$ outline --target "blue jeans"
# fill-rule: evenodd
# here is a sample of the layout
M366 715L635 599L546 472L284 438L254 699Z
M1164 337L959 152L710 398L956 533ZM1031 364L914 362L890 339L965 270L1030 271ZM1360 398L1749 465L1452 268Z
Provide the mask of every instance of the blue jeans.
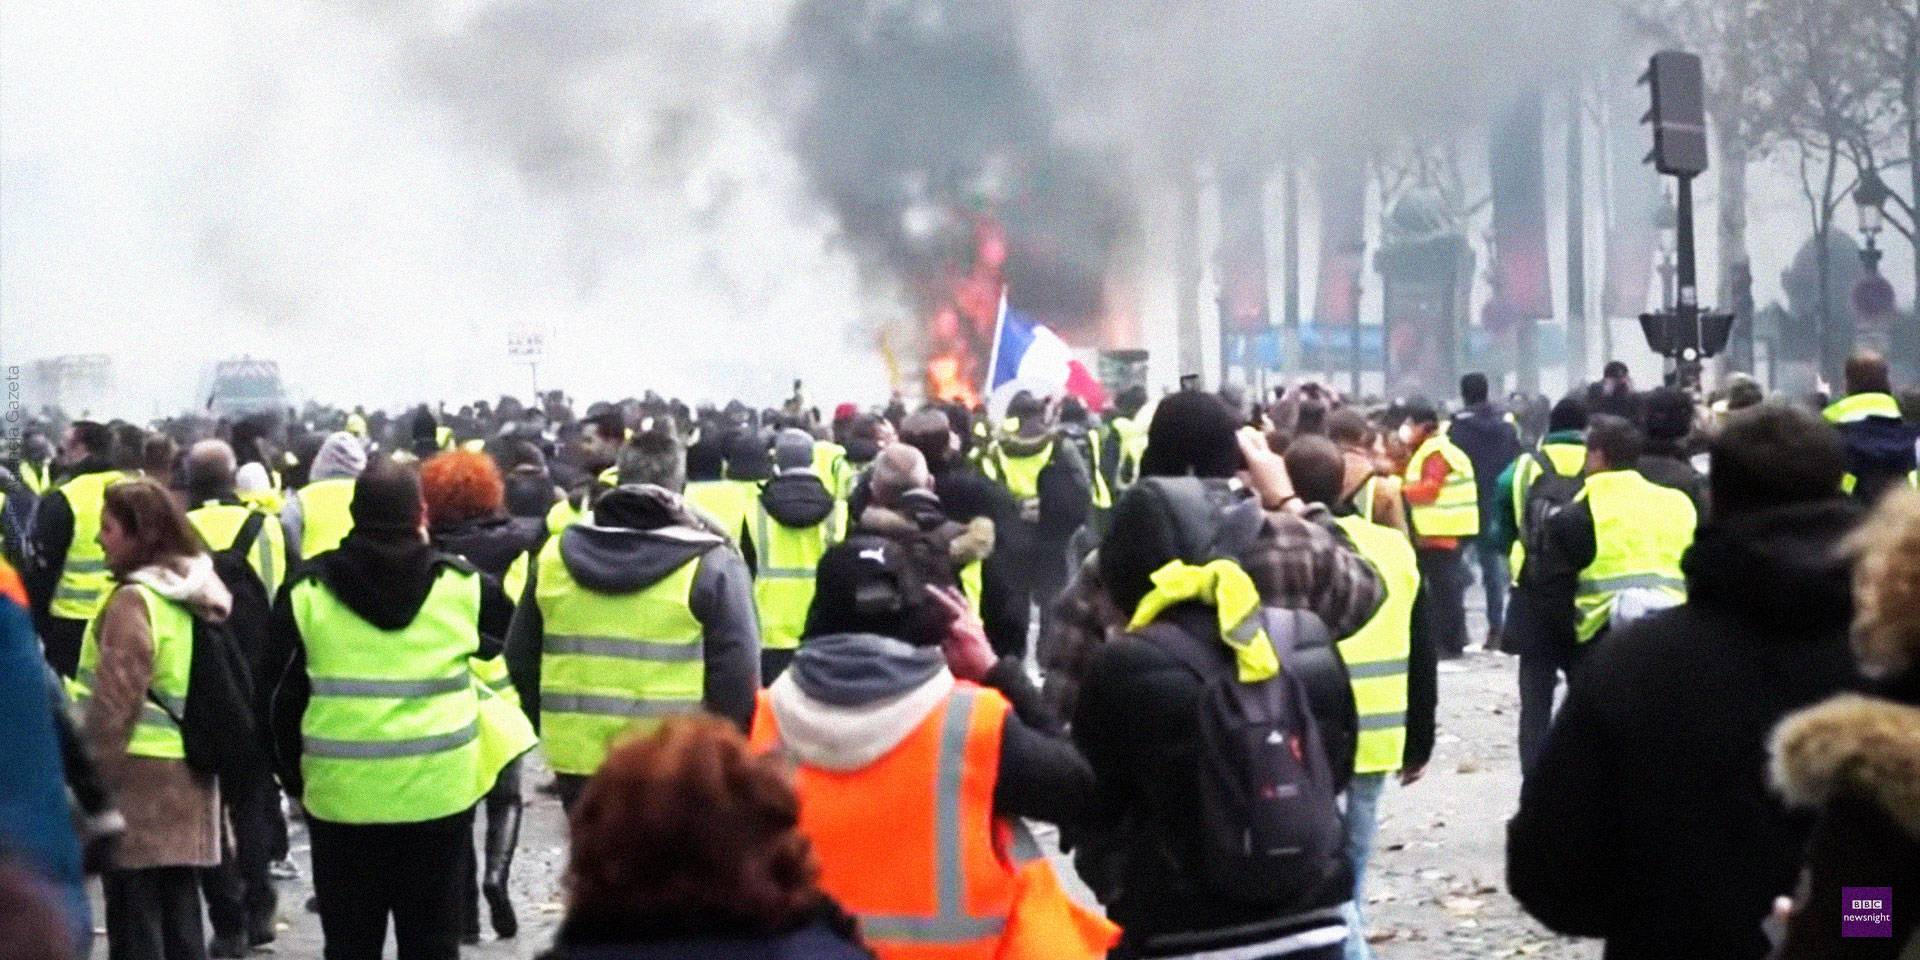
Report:
M1496 548L1489 537L1477 537L1469 542L1486 599L1486 613L1490 632L1503 630L1505 608L1510 576L1506 553Z
M1344 817L1346 832L1346 853L1354 878L1353 896L1347 919L1350 934L1345 946L1345 960L1370 960L1371 954L1366 942L1365 877L1378 824L1378 806L1390 773L1366 773L1355 775L1350 782L1346 797Z

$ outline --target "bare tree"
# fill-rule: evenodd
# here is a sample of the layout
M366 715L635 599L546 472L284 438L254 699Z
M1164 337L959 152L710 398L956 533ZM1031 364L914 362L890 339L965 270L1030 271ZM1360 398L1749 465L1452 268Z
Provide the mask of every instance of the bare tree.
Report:
M1879 150L1891 139L1895 102L1887 76L1876 67L1874 46L1884 0L1766 0L1754 23L1769 40L1759 50L1754 66L1764 68L1762 87L1781 138L1796 154L1804 198L1807 203L1816 246L1820 298L1816 320L1821 370L1830 376L1835 372L1835 347L1843 348L1851 341L1849 325L1836 326L1843 318L1831 316L1832 272L1830 240L1835 214L1846 202L1860 171L1871 167Z

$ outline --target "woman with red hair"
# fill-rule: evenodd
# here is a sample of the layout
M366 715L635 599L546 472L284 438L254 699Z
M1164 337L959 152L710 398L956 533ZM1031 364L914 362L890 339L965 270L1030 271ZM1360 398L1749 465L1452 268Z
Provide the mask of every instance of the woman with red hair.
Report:
M808 840L799 828L799 801L778 756L754 754L730 721L704 714L670 718L652 735L617 747L585 788L572 816L567 915L548 960L872 960L854 934L854 923L818 885L819 868Z
M430 541L437 550L462 557L486 575L499 579L509 599L518 602L525 583L526 558L545 541L543 521L510 517L504 508L504 481L493 459L484 453L456 450L433 456L421 468L422 493L427 507ZM485 804L487 823L482 876L476 885L474 868L466 869L462 902L465 910L463 940L471 945L479 941L479 898L484 893L496 934L504 939L517 935L518 925L509 891L510 873L524 807L521 791L521 763L517 760L505 768ZM477 673L501 696L518 703L502 657L476 665Z

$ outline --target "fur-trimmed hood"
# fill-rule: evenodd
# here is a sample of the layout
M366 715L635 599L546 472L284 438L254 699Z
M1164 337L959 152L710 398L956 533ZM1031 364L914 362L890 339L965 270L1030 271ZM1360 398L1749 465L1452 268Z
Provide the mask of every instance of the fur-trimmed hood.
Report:
M1772 782L1791 806L1821 807L1836 795L1846 791L1872 800L1910 836L1920 842L1920 706L1858 694L1844 694L1790 715L1775 729L1770 746Z

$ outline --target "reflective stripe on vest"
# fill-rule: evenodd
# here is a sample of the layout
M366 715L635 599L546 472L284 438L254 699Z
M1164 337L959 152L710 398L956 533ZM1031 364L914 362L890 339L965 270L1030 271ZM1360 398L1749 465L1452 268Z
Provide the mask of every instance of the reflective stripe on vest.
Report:
M1534 483L1544 475L1540 465L1530 453L1523 453L1515 464L1512 481L1512 514L1516 536L1509 554L1510 582L1518 584L1525 557L1524 542L1528 536L1526 513L1526 504ZM1581 475L1585 468L1587 453L1584 443L1547 443L1538 448L1559 475L1570 477Z
M1897 402L1890 394L1871 392L1850 395L1830 405L1823 410L1822 415L1827 422L1838 425L1857 422L1872 417L1900 420L1902 415Z
M991 803L1000 739L1009 708L1004 698L970 685L961 685L899 745L861 770L829 772L801 765L794 778L801 801L801 827L809 836L822 863L821 886L859 919L862 936L880 960L996 957L1007 929L1018 882L1017 871L1038 849L1015 832L997 835ZM870 810L908 796L923 797L930 791L932 804L919 800L903 822L877 838L872 832ZM764 693L753 726L753 744L762 751L778 747L780 730Z
M72 509L72 536L48 612L51 617L72 620L91 620L104 605L115 583L98 540L105 489L132 476L118 471L100 471L74 477L58 487Z
M285 532L276 516L266 514L248 556L249 564L259 577L269 600L277 596L286 565ZM189 513L187 517L199 533L209 549L216 552L231 548L241 529L255 511L248 507L210 501Z
M1690 500L1681 492L1654 484L1633 470L1612 470L1590 476L1575 501L1586 501L1593 517L1596 552L1594 560L1580 573L1575 601L1577 640L1584 643L1598 635L1610 620L1617 597L1626 590L1652 590L1677 603L1686 601L1686 582L1679 563L1693 539L1697 516Z
M303 559L310 559L320 553L335 549L351 530L353 525L350 508L356 481L352 478L334 478L312 482L295 493L301 503L302 534L300 551Z
M684 492L685 500L714 520L737 546L752 504L738 483L725 480L689 481Z
M1029 501L1038 497L1038 484L1040 475L1051 462L1054 449L1054 441L1048 441L1038 452L1023 456L1010 456L997 444L987 461L989 478L999 482L1016 501Z
M761 629L762 646L768 649L797 649L815 593L815 575L821 559L834 540L834 515L810 527L798 528L786 526L770 516L764 502L756 502L755 547L758 568L754 585L754 596Z
M704 647L702 626L691 610L690 597L701 559L698 555L655 583L627 594L603 594L582 587L573 579L560 554L561 538L555 537L541 551L535 579L535 600L541 613L545 635L542 656L540 703L543 747L555 772L589 776L600 767L616 738L648 733L666 716L699 711L704 696Z
M126 750L129 755L165 759L185 759L184 742L175 717L184 717L190 677L194 619L189 608L169 600L141 584L132 586L145 604L153 645L153 675L148 688L153 698L144 700ZM98 633L104 613L89 622L84 632L75 680L70 688L82 709L90 697L101 656Z
M386 631L358 616L317 579L295 583L288 597L306 654L311 696L302 721L304 804L320 820L353 824L420 822L448 816L472 806L490 785L476 744L481 735L480 700L469 662L479 643L480 576L447 566L440 569L426 599L410 624Z
M1415 553L1408 539L1398 531L1353 515L1336 520L1361 554L1377 570L1386 593L1380 607L1361 629L1337 644L1352 684L1360 731L1355 754L1355 773L1391 772L1401 768L1405 749L1411 616L1421 583Z
M1442 456L1450 469L1435 501L1430 504L1411 504L1412 524L1415 534L1422 537L1471 537L1479 534L1479 513L1478 494L1473 467L1467 455L1443 434L1435 434L1422 443L1408 463L1403 479L1410 485L1421 481L1425 465L1433 454Z

